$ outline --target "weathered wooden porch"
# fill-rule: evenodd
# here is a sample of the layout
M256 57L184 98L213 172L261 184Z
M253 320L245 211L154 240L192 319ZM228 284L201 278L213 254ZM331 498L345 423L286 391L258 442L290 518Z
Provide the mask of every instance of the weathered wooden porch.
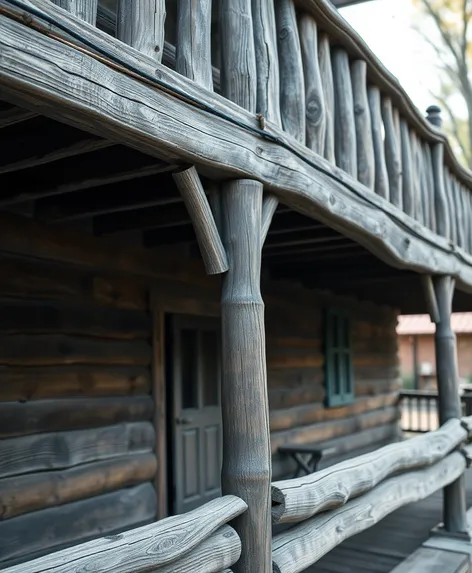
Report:
M189 274L197 245L208 275L223 275L222 285L210 285L221 297L221 306L210 300L208 313L222 318L222 351L223 497L195 510L11 567L10 573L93 569L102 572L217 573L231 566L235 573L297 573L323 559L329 551L404 505L425 499L425 509L438 498L430 496L443 487L446 499L443 516L445 533L471 546L466 518L464 474L471 455L472 419L461 417L451 310L472 308L472 175L458 163L442 130L437 108L423 118L396 81L328 2L311 0L238 0L208 1L120 0L116 13L97 8L97 0L0 0L0 119L6 150L0 161L1 257L51 263L72 258L85 268L101 235L117 235L118 243L107 243L94 262L108 270L111 258L119 270L160 280L154 253L171 245L167 262L172 267L172 254L186 252ZM279 434L270 440L264 310L261 288L261 268L272 279L303 283L305 289L322 289L405 311L428 312L436 326L440 429L409 442L394 443L306 477L273 482L272 455L285 441L307 442L317 413L310 405L276 415ZM156 450L159 466L155 489L147 483L146 521L153 521L156 495L160 495L159 517L165 517L165 398L160 395L157 440L148 417L138 436ZM86 254L73 241L57 239L54 225L78 223L90 238ZM62 338L45 338L49 351L74 355ZM332 347L344 370L345 346L337 326ZM304 416L306 430L286 433L286 417ZM7 348L15 368L25 345L22 337ZM140 363L148 366L147 329L137 344ZM19 436L9 437L5 448L14 461L23 428L20 422ZM271 522L297 524L271 538ZM175 27L166 40L165 9ZM386 420L393 427L396 411L385 407ZM22 327L35 331L37 324L26 317ZM19 327L14 320L4 328L16 335ZM338 436L331 419L325 434ZM354 411L347 429L359 427ZM167 283L169 299L175 285ZM349 551L349 542L337 551Z

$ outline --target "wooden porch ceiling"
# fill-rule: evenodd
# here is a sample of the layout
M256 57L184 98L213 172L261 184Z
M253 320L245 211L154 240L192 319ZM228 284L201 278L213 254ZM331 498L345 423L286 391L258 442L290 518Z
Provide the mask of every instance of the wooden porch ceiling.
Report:
M3 151L0 160L0 210L17 213L53 224L73 225L86 232L97 236L108 235L142 244L148 248L179 244L187 248L188 252L197 254L195 235L188 214L171 175L176 166L20 108L0 101L0 142ZM326 225L280 205L275 214L263 251L263 271L272 278L300 282L311 288L326 289L342 295L353 295L359 298L397 307L407 313L426 312L419 275L411 271L399 270L386 264L362 246ZM458 292L455 298L455 310L467 311L472 309L472 296Z

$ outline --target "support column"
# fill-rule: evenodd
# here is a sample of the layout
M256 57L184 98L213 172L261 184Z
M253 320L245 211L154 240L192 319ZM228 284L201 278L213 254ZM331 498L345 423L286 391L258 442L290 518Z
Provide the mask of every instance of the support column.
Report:
M222 494L234 494L248 503L248 511L234 521L234 526L242 541L242 556L233 569L234 573L272 573L271 550L271 460L266 370L264 314L264 306L260 290L261 250L261 218L263 185L251 180L239 180L222 185L222 209L224 240L229 262L229 270L223 278L222 305L222 389L223 445Z
M439 317L439 321L436 325L435 340L437 382L438 387L439 421L441 425L451 418L460 418L462 414L459 392L456 342L456 338L451 326L452 301L454 290L454 280L448 275L434 278L434 285ZM443 509L445 531L452 533L463 533L467 532L465 488L465 478L463 474L459 479L444 488Z

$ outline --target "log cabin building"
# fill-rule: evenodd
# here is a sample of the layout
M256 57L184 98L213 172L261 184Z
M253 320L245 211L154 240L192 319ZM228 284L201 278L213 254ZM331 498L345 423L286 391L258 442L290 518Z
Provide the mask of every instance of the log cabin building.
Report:
M192 511L225 494L242 498L234 525L241 555L228 562L206 558L204 568L164 568L155 571L221 571L231 565L235 573L287 571L276 559L277 536L271 558L271 482L293 477L295 471L321 469L401 441L398 425L399 371L396 330L398 313L429 313L437 326L438 377L443 422L457 417L453 351L448 323L451 310L472 311L472 175L458 164L440 127L436 108L423 119L400 86L328 1L320 0L244 0L200 1L140 0L103 3L91 0L0 0L0 482L0 569L42 572L41 559L29 566L29 560L103 536L111 543L117 533ZM463 533L461 455L449 467L461 469L448 488L452 500L446 530Z

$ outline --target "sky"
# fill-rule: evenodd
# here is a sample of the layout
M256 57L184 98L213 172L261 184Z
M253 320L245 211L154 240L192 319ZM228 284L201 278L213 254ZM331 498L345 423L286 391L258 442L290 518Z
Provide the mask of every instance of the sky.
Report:
M397 77L415 104L423 114L428 106L434 102L430 92L436 90L438 73L435 64L435 55L433 50L413 27L414 23L419 24L417 12L414 7L411 0L376 0L348 7L340 10L341 14L362 37L387 68Z

